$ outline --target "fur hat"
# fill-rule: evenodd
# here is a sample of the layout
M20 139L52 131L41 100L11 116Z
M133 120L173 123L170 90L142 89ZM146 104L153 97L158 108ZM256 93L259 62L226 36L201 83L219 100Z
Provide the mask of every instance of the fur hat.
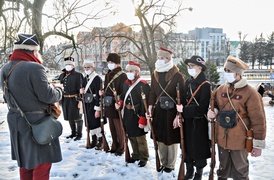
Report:
M109 54L106 60L108 61L106 62L110 61L116 64L120 64L121 62L120 58L121 59L120 55L119 55L116 53L109 53Z
M185 59L184 63L186 64L191 63L195 64L202 67L202 71L205 71L206 70L205 61L202 57L198 56L194 56L196 55L193 56L189 59Z
M83 65L86 66L84 65L89 66L95 67L94 66L94 62L90 60L84 60Z
M171 54L172 56L173 52L169 50L162 47L160 47L160 49L158 51L157 56L160 56L165 57L169 59L171 59Z
M65 65L71 65L75 66L74 59L73 57L68 57L64 58L64 61Z
M250 67L244 62L238 58L236 58L232 56L228 56L224 65L225 70L226 69L228 69L232 72L237 73L242 75L244 72L246 70Z
M138 62L130 61L129 62L126 67L126 69L127 71L132 70L138 70L136 71L140 72L140 64Z
M31 51L35 50L39 51L40 49L40 45L37 37L36 34L18 34L19 41L15 42L14 45L14 49L22 49L31 50Z

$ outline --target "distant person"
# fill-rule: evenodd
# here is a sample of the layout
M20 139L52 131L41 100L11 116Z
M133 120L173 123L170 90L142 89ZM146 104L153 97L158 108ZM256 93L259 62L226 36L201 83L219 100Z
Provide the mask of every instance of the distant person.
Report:
M265 87L264 83L261 83L258 88L259 95L260 94L263 98L263 96L265 92Z
M18 34L19 41L15 42L13 51L9 61L1 68L1 86L4 93L4 96L7 101L8 109L7 119L10 132L11 148L11 156L12 160L17 160L17 164L19 167L20 180L29 180L33 179L40 180L48 180L50 175L50 170L52 166L52 163L60 162L62 159L61 149L59 139L54 140L51 144L45 145L40 145L33 141L31 130L23 117L22 117L10 95L4 88L4 83L7 77L9 91L13 96L15 98L18 105L26 115L28 119L31 123L35 123L49 114L47 113L51 104L61 101L62 96L62 92L61 88L55 88L51 87L48 81L45 68L42 64L43 60L39 52L40 47L38 39L35 34Z
M69 121L69 123L71 130L71 134L65 138L74 138L75 141L80 140L82 137L82 130L83 122L82 117L80 113L80 109L82 106L82 102L78 101L80 93L80 90L82 86L83 75L79 72L76 71L74 67L75 67L74 58L72 57L65 57L67 58L64 58L65 69L64 67L63 72L59 77L60 83L63 84L64 90L63 89L64 92L62 100L62 105L64 120Z
M108 57L107 58L108 66L109 70L105 76L104 87L104 91L99 91L101 96L103 92L104 100L105 112L105 116L108 118L109 126L112 138L112 143L111 148L109 152L113 153L117 156L121 156L124 152L125 146L125 135L121 132L123 132L119 117L118 112L115 107L115 101L113 91L114 88L118 96L119 96L121 95L123 90L123 85L126 79L127 79L127 75L122 71L121 64L121 57L116 53L109 53Z
M185 100L184 96L185 82L183 75L179 71L176 65L174 65L172 57L172 51L162 47L161 46L157 53L157 59L155 65L155 69L152 75L151 82L151 89L148 101L149 111L146 115L147 120L151 119L151 114L153 119L152 123L159 149L159 157L162 165L161 170L165 172L169 173L175 169L175 165L177 157L178 145L180 142L179 116L176 109L176 101L177 93L176 88L178 83L179 85L181 101Z
M121 96L121 101L120 99L119 104L115 104L116 109L122 109L123 114L123 121L126 133L131 144L133 151L130 158L129 163L134 163L135 161L139 161L138 166L143 168L147 163L149 155L147 142L146 137L147 132L144 131L144 127L148 124L145 115L145 109L143 104L143 100L141 94L141 86L147 98L150 90L150 87L146 81L140 78L140 64L134 61L130 61L126 67L127 75L127 79L123 86L123 92Z
M227 81L218 88L214 94L215 107L214 111L209 109L207 116L212 119L216 118L216 142L218 146L219 160L220 165L217 172L218 180L225 180L228 178L249 180L249 168L248 153L246 150L246 141L251 139L247 139L247 130L253 130L253 138L252 136L253 145L251 153L251 156L256 157L261 156L262 151L265 147L266 127L266 121L264 108L261 96L248 84L246 79L242 78L243 72L249 68L247 64L241 60L232 56L228 56L224 65L225 77Z
M82 109L84 110L85 108L87 117L88 125L92 139L91 145L90 149L96 147L97 151L102 149L102 141L100 113L101 112L100 105L100 97L99 92L102 80L99 75L95 72L94 62L87 60L83 63L85 74L85 78L84 76L82 87L84 87L80 89L80 93L85 97L86 96L85 100L85 104L82 105L86 107Z

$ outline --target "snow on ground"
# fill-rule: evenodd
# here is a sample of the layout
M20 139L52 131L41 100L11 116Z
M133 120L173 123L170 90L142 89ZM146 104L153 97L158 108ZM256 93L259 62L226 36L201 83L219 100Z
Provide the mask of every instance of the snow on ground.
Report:
M61 116L59 119L62 123L64 128L63 133L60 139L63 157L62 161L58 163L54 163L51 170L50 179L53 180L70 180L74 179L81 180L121 180L125 179L136 180L168 180L177 179L178 171L180 164L180 152L179 150L175 170L171 173L160 173L155 170L155 153L153 143L153 141L147 136L149 150L150 155L148 163L145 167L138 167L138 162L131 164L126 164L124 160L124 156L118 157L114 155L93 149L85 149L86 139L86 131L83 129L83 138L79 141L68 140L64 137L70 134L70 130L68 122L64 121ZM267 143L266 148L263 152L261 157L256 158L249 156L250 166L250 180L267 180L274 179L274 173L273 169L274 165L274 154L272 149L274 148L274 138L272 137L274 133L274 108L268 105L269 98L264 96L265 110L267 118L267 136L266 141ZM6 104L1 103L0 106L0 180L19 180L19 175L16 161L11 161L9 131L6 119L7 109ZM203 179L204 180L208 179L210 160L209 158L208 165L204 168ZM107 123L105 126L106 136L110 146L111 138L108 125ZM216 159L215 174L218 166L218 158L216 155ZM217 179L216 173L214 178Z

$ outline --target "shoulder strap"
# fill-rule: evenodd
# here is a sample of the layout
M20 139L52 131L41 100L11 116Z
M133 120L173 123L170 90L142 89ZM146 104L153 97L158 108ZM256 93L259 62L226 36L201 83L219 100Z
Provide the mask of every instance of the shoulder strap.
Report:
M89 87L93 80L98 74L97 73L93 73L86 86L85 87L84 93L86 93L89 88Z
M109 83L108 82L106 89L105 87L105 92L107 89L115 79L119 77L119 76L124 72L120 71L116 74L115 75Z
M199 90L202 86L203 85L206 83L210 84L210 85L212 84L208 81L205 81L201 83L192 95L187 104L186 107L190 104Z
M20 113L23 118L24 118L30 128L31 126L31 125L26 116L22 110L19 106L17 102L8 88L8 79L10 75L16 67L20 64L24 62L25 61L21 61L19 62L12 67L7 76L5 80L5 87L4 91L5 89L4 94L5 92L6 94L7 90L14 103L17 108L17 109Z

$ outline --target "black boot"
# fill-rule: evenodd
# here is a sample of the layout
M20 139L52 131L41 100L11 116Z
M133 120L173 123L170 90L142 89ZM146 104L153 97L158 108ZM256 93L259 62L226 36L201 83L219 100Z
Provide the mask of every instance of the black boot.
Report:
M97 150L102 150L103 149L103 145L102 141L103 141L102 137L99 137L98 140L98 142L95 148Z
M197 168L196 166L196 172L193 180L201 180L202 179L203 169L204 168Z
M76 126L75 121L69 121L69 123L71 130L71 135L70 135L66 137L67 139L71 138L76 137Z
M77 134L75 139L73 140L75 141L80 140L82 137L82 132L83 124L83 120L78 120L76 121L77 127Z
M90 148L94 148L96 146L97 142L97 136L96 135L92 135L92 139L91 146Z
M192 163L186 163L186 167L187 171L186 170L185 180L192 179L194 174L194 168Z

